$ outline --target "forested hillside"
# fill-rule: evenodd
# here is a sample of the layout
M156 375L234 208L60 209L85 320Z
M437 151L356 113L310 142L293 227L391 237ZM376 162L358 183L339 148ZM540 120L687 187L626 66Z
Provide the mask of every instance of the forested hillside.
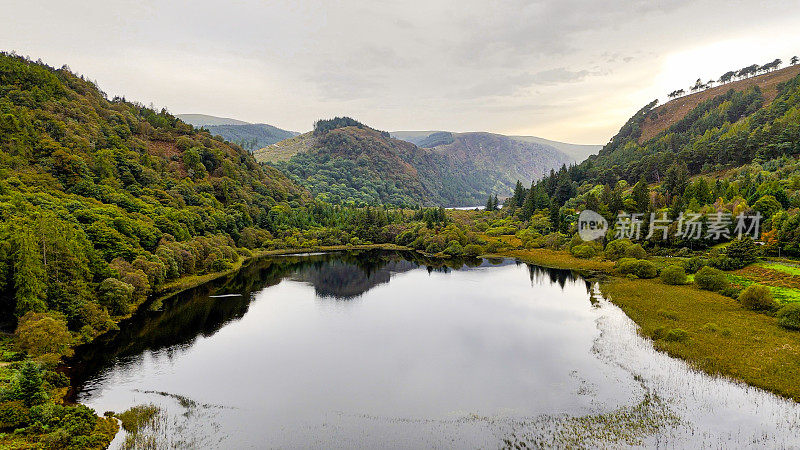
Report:
M261 167L244 149L212 138L209 133L198 131L164 111L157 112L120 98L108 99L95 85L65 68L57 69L4 53L0 57L0 279L0 311L6 323L29 312L51 311L62 314L70 328L91 336L109 327L109 315L124 314L159 284L182 275L223 268L239 259L235 247L254 230L277 230L286 219L274 209L301 200L308 195L275 169Z
M258 160L271 163L288 174L298 183L306 187L319 199L334 203L355 205L385 203L396 205L431 204L449 206L468 206L482 204L489 193L509 195L517 179L533 180L569 162L569 158L553 148L537 144L514 141L504 136L485 133L433 133L426 142L436 148L420 148L409 142L389 137L386 133L375 130L349 118L338 118L331 121L319 121L313 132L280 142L255 153Z
M733 236L738 214L761 215L760 228L764 254L800 255L800 108L800 74L775 86L775 95L767 95L755 84L742 91L731 89L703 101L664 131L640 144L642 124L654 114L653 103L640 110L600 152L583 163L554 173L532 186L530 190L520 188L515 196L519 216L526 220L542 210L554 228L565 232L573 228L577 212L585 208L600 212L613 224L620 211L665 214L669 220L676 222L681 212L701 214L704 226L715 217L730 217L726 225L729 234ZM643 243L657 247L701 247L715 244L704 235L693 243L673 235L668 240ZM730 268L724 258L718 262L720 268Z

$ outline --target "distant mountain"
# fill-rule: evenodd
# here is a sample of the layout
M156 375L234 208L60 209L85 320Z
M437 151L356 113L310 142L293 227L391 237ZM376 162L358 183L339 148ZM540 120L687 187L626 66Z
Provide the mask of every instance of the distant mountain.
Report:
M514 136L498 135L519 141L538 144L553 148L569 156L570 162L577 163L581 162L593 154L596 154L602 147L602 145L585 145L573 144L555 141L533 136ZM425 148L431 148L452 143L452 136L472 133L455 133L444 131L427 130L429 131L395 131L390 133L393 137L413 143L418 146Z
M256 160L273 165L307 188L317 197L335 203L377 204L384 203L412 205L417 204L432 204L444 206L471 206L483 203L489 194L509 195L518 178L526 184L570 162L570 157L550 146L516 140L504 136L487 133L428 133L418 141L424 145L434 144L434 148L421 148L410 142L393 138L388 133L379 131L348 118L338 118L330 121L318 121L314 131L285 140L254 152Z
M443 131L430 130L426 131L396 131L390 132L391 136L397 139L403 140L407 142L413 143L414 145L421 146L429 136L439 133L447 133Z
M201 114L178 114L177 117L186 123L190 124L197 128L205 126L222 125L245 125L250 124L247 122L229 118L225 118Z
M481 132L459 133L433 133L425 140L431 143L446 142L448 134L450 142L437 145L431 148L432 151L446 155L451 163L460 166L471 165L482 171L499 173L497 190L501 195L512 191L518 179L527 185L549 173L551 169L557 169L573 161L568 156L552 146L519 140L503 135Z
M198 128L205 128L214 136L219 136L228 141L234 143L251 152L278 142L298 135L300 133L285 130L263 123L254 124L234 119L218 117L200 114L183 114L176 117Z
M266 124L247 124L245 125L210 125L205 127L212 135L219 136L230 142L237 144L246 150L253 151L260 149L275 143L298 135L299 133L285 130Z
M565 143L532 136L508 136L512 139L541 144L550 146L557 149L571 158L572 162L579 163L583 161L593 154L597 154L603 146L601 145L586 145Z

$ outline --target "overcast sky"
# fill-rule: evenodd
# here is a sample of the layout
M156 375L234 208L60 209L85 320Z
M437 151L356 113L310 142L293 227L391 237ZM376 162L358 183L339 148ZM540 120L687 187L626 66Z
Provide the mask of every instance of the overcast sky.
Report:
M391 2L377 0L335 1L86 1L0 1L0 49L30 56L57 67L64 64L96 81L111 96L117 94L178 113L201 113L265 123L296 131L307 131L315 119L347 114L379 129L477 131L532 135L574 143L604 144L638 108L674 89L691 85L696 78L716 78L726 70L800 54L800 0L778 1L697 0L658 1L558 0L533 1L411 0Z

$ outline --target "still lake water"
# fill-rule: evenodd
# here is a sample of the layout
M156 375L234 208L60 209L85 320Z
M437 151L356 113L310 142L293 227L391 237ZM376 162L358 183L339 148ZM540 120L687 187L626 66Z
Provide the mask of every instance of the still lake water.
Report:
M258 261L229 278L186 292L124 324L120 332L80 352L77 367L77 399L98 411L122 411L134 405L152 403L165 409L156 434L162 448L385 448L496 448L523 442L540 446L603 447L639 446L696 447L795 447L800 445L800 409L797 404L747 386L693 372L684 363L654 351L650 342L636 335L636 326L615 306L599 296L596 286L569 271L545 269L508 260L482 261L437 268L393 254L366 252L355 255L311 255ZM111 447L120 447L124 438L121 432Z

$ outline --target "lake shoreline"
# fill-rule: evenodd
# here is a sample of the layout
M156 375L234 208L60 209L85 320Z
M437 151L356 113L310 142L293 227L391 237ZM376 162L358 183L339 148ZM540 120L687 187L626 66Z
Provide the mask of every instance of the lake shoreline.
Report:
M693 367L710 375L727 377L796 401L800 401L800 382L794 382L792 376L780 377L764 375L770 373L800 373L800 348L797 344L798 333L778 327L775 317L746 310L734 300L716 293L701 290L690 285L680 286L667 285L656 279L650 280L644 279L630 280L617 275L612 261L576 258L566 251L545 249L507 249L479 256L483 258L513 258L523 262L550 268L574 270L585 278L599 281L604 296L621 308L640 328L640 334L652 340L654 347L688 363ZM410 248L393 244L363 244L258 251L248 257L243 257L229 270L198 276L183 277L167 283L129 314L114 321L119 324L154 302L168 299L185 291L236 273L245 265L256 260L272 256L287 256L318 252L342 252L371 250L394 251L408 251L435 258L437 256L417 252ZM664 329L684 329L690 334L687 342L669 342L657 339ZM743 353L740 342L748 341L747 349L758 355L772 355L768 363L754 361ZM740 351L719 353L719 348L738 348ZM775 349L787 349L791 357L782 356ZM641 292L648 292L646 301L642 301ZM716 332L708 331L715 326L721 328ZM680 315L670 313L680 307ZM779 365L787 366L793 368L781 370ZM702 304L704 309L694 308Z
M691 285L668 285L657 279L629 279L616 273L613 262L596 259L578 259L566 251L543 249L498 251L497 256L515 257L521 261L546 267L576 270L584 277L598 279L603 296L619 307L638 325L640 334L651 340L656 349L688 363L694 368L712 376L722 376L767 391L784 398L800 402L800 381L795 377L800 371L800 333L782 328L775 317L745 309L735 300L717 293L703 290ZM688 332L688 339L682 342L663 339L664 332L678 329Z
M792 361L776 351L797 342L796 333L778 328L776 318L744 310L735 300L690 286L670 286L655 280L630 280L616 275L613 262L596 259L578 259L568 252L545 249L509 249L479 256L483 258L512 258L521 262L552 268L573 270L585 278L600 281L600 289L604 297L621 308L638 327L639 334L651 340L655 349L686 362L693 368L710 375L732 379L794 401L800 401L800 387L788 374L800 372L800 363ZM372 250L417 252L409 248L391 244L368 244L356 246L335 246L261 251L240 259L232 269L200 276L185 277L166 284L135 308L131 314L115 321L120 324L155 301L162 301L188 290L236 273L252 261L273 256L288 256L319 252L327 253ZM657 338L665 327L685 329L689 335L687 342L668 342ZM763 359L754 367L753 354L763 356L766 352L779 355L771 359ZM720 348L732 349L740 347L739 351L718 352ZM718 326L717 331L709 331L708 323ZM760 340L747 339L755 335L762 336ZM744 349L737 344L750 341ZM67 392L62 401L68 403ZM778 366L789 367L780 371Z

